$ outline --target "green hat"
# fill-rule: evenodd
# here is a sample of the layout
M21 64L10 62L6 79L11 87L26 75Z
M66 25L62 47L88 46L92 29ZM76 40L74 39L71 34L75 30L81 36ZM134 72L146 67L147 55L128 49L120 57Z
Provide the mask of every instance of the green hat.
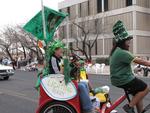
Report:
M61 43L63 42L59 40L55 40L50 44L49 48L49 52L51 56L55 51L57 48L64 48L65 47L64 43Z
M129 35L122 21L118 20L120 21L117 21L113 27L113 34L116 36L114 38L116 42L122 41L123 40L132 38L133 37Z

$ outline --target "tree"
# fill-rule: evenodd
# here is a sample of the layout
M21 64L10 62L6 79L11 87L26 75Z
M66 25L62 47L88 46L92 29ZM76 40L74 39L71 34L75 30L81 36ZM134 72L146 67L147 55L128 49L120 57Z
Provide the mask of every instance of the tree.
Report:
M36 40L36 38L32 35L31 34L24 31L21 26L17 26L17 32L16 30L17 34L17 37L16 37L19 41L24 49L25 51L25 48L29 50L35 54L36 54L37 58L37 59L39 62L43 62L44 58L44 56L41 50L38 46L38 40Z
M92 49L96 43L98 38L100 34L103 34L103 30L104 30L102 26L102 19L96 19L95 22L95 26L93 30L91 32L90 27L91 27L90 24L89 20L84 23L84 26L83 24L79 24L75 22L72 22L72 24L80 29L82 35L78 37L75 37L75 42L76 40L77 45L76 49L72 47L71 50L75 51L79 51L82 52L85 57L87 61L91 62L92 60ZM91 43L90 37L91 39L91 34L93 34L92 37L93 37L93 41ZM79 47L78 44L80 42L82 43L82 47Z
M10 29L9 28L8 26L4 31L1 31L0 40L0 46L5 52L8 56L12 62L13 67L15 70L14 60L10 51L10 49L13 43L16 43L14 42L16 41L9 37L12 37L12 33Z
M11 52L12 51L16 50L16 54L18 54L18 51L24 55L24 59L28 60L26 59L27 57L27 52L29 55L29 51L30 52L34 53L37 57L37 59L40 63L43 62L44 58L44 56L41 50L38 46L38 40L36 40L36 38L31 35L31 34L24 31L21 26L7 26L2 32L1 30L0 37L0 48L2 48L11 60L11 61L15 61L14 60L13 56Z

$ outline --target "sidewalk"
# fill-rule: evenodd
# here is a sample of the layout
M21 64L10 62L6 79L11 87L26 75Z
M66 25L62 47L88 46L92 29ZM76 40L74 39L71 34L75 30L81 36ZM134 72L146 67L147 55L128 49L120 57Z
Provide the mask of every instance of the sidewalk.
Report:
M87 71L88 74L92 74L101 75L110 75L110 71L109 66L105 66L105 68L103 70L99 69L98 70L91 68Z
M97 72L95 69L91 68L87 71L88 74L97 75L109 76L110 74L110 67L108 66L104 66L106 67L102 70L98 69ZM138 77L142 77L143 79L143 73L142 73L138 75L134 73L134 75ZM149 75L145 78L150 77L150 72ZM133 67L132 66L132 68L133 68Z

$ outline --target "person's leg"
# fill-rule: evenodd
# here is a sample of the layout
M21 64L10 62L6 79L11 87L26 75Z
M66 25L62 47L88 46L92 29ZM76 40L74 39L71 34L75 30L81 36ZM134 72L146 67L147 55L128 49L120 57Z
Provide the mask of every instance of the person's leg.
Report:
M141 100L141 101L137 103L136 108L137 108L137 112L140 113L143 111L143 100Z
M129 104L124 106L124 110L128 113L130 113L128 109L131 109L131 113L134 113L132 112L135 105L136 106L138 107L137 111L138 109L139 113L143 110L142 101L143 99L148 93L150 91L146 83L141 80L137 78L136 78L129 83L125 85L120 87L129 92L129 94L130 94L134 95L130 103Z
M138 109L140 112L137 113L141 113L141 112L143 109L142 103L143 105L142 101L143 99L149 92L150 91L148 87L145 89L145 90L138 93L134 96L129 104L130 107L135 107L133 106L137 105Z
M91 112L93 109L92 103L90 99L89 94L88 84L83 82L79 82L78 85L79 90L80 94L80 99L82 110L86 112Z

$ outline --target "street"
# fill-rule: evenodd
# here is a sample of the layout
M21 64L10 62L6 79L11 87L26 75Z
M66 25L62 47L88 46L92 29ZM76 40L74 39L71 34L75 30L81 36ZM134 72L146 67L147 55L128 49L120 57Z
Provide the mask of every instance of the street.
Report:
M34 87L36 80L36 73L31 72L17 71L16 71L14 76L9 79L8 81L0 80L0 113L35 113L36 108L38 104L38 93L34 88ZM111 99L114 101L116 99L123 94L123 91L117 88L110 85L109 76L91 75L89 77L94 87L102 86L103 85L107 85L111 87L110 90ZM144 104L149 104L150 100L150 93L144 100ZM150 85L150 78L141 78ZM117 109L119 113L124 113L121 108L122 106L121 104ZM125 104L124 102L123 104Z
M36 75L35 73L20 71L16 71L14 76L10 77L10 79L8 81L0 80L0 113L35 113L36 107L37 107L38 99L38 94L36 90L34 88L35 83L36 79Z

